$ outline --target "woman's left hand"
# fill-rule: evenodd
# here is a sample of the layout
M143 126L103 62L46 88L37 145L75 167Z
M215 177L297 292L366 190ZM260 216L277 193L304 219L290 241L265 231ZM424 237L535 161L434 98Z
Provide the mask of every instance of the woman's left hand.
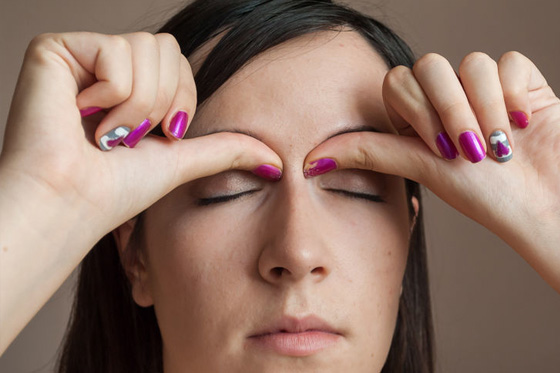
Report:
M537 68L528 58L516 52L509 52L496 62L483 53L471 53L461 62L458 76L447 60L437 54L429 54L419 59L412 69L402 66L395 67L386 76L383 86L383 95L388 114L398 136L394 134L364 132L344 134L328 140L309 153L305 162L305 171L315 166L318 159L327 158L335 160L338 169L347 168L367 169L412 179L424 185L457 210L488 228L499 236L529 262L551 286L560 292L560 101Z

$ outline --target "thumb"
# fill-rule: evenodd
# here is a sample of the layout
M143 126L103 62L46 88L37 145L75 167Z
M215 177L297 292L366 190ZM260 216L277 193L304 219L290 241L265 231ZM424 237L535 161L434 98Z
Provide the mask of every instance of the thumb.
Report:
M112 158L114 169L113 175L118 175L119 184L118 198L126 199L118 202L122 209L121 222L128 220L147 208L177 187L190 181L233 169L246 170L272 181L280 180L282 173L282 162L279 156L265 144L249 136L235 133L223 132L170 143L167 138L150 135L146 136L132 151L123 147L114 148L110 153L103 154Z
M432 152L419 137L401 136L385 133L363 132L352 132L333 137L318 146L308 154L305 161L304 171L305 177L313 177L335 169L346 169L350 168L370 170L382 173L395 175L410 179L421 183L429 177L441 163L447 163L438 157L434 157Z

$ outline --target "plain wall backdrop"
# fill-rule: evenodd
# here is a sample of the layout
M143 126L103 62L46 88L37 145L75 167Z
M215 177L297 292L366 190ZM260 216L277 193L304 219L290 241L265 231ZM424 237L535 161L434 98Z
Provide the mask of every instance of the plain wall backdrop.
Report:
M560 368L560 295L554 291L509 247L487 230L453 210L429 192L425 204L431 285L435 319L437 372L558 372ZM560 21L560 2L556 0L525 1L521 0L387 0L347 2L362 10L367 10L394 29L409 42L418 56L428 52L436 52L446 56L456 68L462 58L471 51L483 51L496 59L507 50L518 50L532 59L556 91L560 93ZM107 33L122 33L143 30L153 30L184 3L176 0L2 0L0 4L1 45L0 130L3 134L9 106L26 46L34 35L45 32L92 31ZM53 370L55 356L65 329L71 303L73 282L71 277L28 325L0 359L0 373L49 372Z

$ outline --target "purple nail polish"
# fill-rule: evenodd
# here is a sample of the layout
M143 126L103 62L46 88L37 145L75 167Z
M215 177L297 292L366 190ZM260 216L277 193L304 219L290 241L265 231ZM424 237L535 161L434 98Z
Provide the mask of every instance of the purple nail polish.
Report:
M186 112L182 111L178 111L173 118L170 123L169 130L174 137L178 139L182 139L185 134L187 128L188 116Z
M332 159L328 158L324 158L312 162L307 165L304 170L304 176L307 178L320 175L336 169L337 169L337 163Z
M464 152L467 157L472 163L476 163L484 159L486 154L482 145L478 137L473 131L467 131L462 133L459 137L459 142Z
M101 107L90 107L88 108L87 108L80 110L80 113L81 117L86 117L94 114L104 109L100 108Z
M145 135L149 130L151 126L151 123L149 119L145 119L144 121L123 140L123 144L130 148L133 148Z
M436 139L436 144L441 154L444 158L448 160L452 160L456 158L459 154L455 146L449 136L446 132L440 132Z
M273 181L277 181L281 179L282 175L282 171L276 167L270 165L264 164L258 167L252 171L254 174L260 177Z
M511 112L510 113L511 117L518 127L522 128L526 128L529 124L528 118L526 114L524 112L520 111L513 111Z

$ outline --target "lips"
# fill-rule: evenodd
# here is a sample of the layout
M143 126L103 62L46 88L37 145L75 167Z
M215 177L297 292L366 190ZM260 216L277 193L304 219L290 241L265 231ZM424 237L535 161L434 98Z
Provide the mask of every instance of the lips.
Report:
M315 316L309 316L304 318L284 317L248 337L249 346L287 356L308 356L319 352L336 344L343 338L341 333L319 317Z

